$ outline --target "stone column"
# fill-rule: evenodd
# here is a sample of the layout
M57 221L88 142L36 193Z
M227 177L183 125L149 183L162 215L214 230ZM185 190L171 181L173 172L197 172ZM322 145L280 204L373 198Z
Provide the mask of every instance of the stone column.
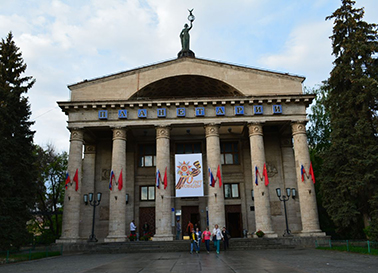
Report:
M251 156L253 185L254 193L255 215L256 230L261 230L265 233L267 237L277 237L277 234L274 233L272 226L270 204L269 185L265 187L265 180L261 181L258 176L258 185L255 184L256 175L255 170L255 166L257 166L260 176L262 176L263 172L264 163L266 162L265 157L265 153L263 135L263 130L262 125L257 123L253 123L248 125L249 129L249 133L251 150Z
M305 175L304 182L302 182L301 175L301 165L303 165L308 176L311 162L309 152L306 133L305 125L305 121L300 121L292 123L292 131L294 143L295 165L299 199L300 201L300 205L302 224L302 236L309 236L315 233L318 235L321 233L319 223L316 199L315 188L310 176L309 180Z
M71 130L70 144L68 166L68 171L70 178L71 182L68 187L65 193L64 204L63 218L62 227L62 234L59 240L57 240L57 243L74 243L79 241L80 211L80 205L82 201L81 189L82 169L82 160L83 138L83 130L75 128ZM77 169L78 173L78 188L76 191L76 184L73 180Z
M82 180L82 184L81 191L82 195L90 193L94 193L95 199L97 196L95 190L95 168L96 150L94 145L85 145L84 150L83 169L82 176L83 176ZM93 207L89 205L85 205L84 202L80 202L81 208L80 225L80 237L83 238L88 239L91 234L93 211Z
M125 188L126 166L126 128L114 128L113 131L112 165L111 170L113 170L115 177L112 189L109 194L109 235L105 238L105 242L121 242L126 240L126 192ZM119 189L118 180L122 170L122 175L123 185L121 190Z
M219 187L219 178L214 187L210 187L210 180L208 186L208 205L209 227L211 232L216 223L221 229L225 224L225 207L223 187L224 180L222 180L222 187ZM219 132L219 125L215 124L209 124L205 126L206 134L206 141L207 163L208 168L211 168L211 172L216 180L217 169L219 165L221 167L221 160ZM210 176L207 174L208 178Z
M162 182L161 180L160 188L156 188L155 211L155 219L156 233L153 240L158 241L171 241L174 239L174 235L172 231L172 217L173 199L172 199L174 187L174 183L171 178L170 171L170 127L166 126L160 126L156 128L156 171L160 170ZM167 187L165 190L163 181L166 167L167 169Z

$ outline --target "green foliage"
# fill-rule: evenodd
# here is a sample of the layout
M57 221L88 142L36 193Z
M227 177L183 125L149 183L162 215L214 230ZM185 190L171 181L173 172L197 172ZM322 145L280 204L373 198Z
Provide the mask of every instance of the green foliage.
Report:
M323 158L325 152L330 146L330 135L331 131L330 124L330 116L324 105L328 95L328 92L323 83L321 86L311 89L306 89L306 93L315 94L315 98L310 108L309 121L307 130L307 134L309 145L310 158L312 163L315 176L318 178L315 186L319 219L321 230L332 236L334 238L339 238L338 234L335 231L335 226L323 205L323 197L321 193L320 188L322 181L319 177L322 169L324 159Z
M41 238L37 238L37 242L51 243L60 237L62 220L62 209L64 197L64 185L66 172L68 161L68 154L65 152L57 153L52 145L48 145L45 150L39 146L35 146L35 154L37 158L38 166L37 165L38 174L37 183L38 187L37 194L37 199L35 207L35 215L34 222L31 223L33 229L33 233L37 234L41 233Z
M370 201L378 192L378 134L377 129L378 93L378 62L374 57L378 50L378 38L375 24L368 24L362 20L364 13L363 9L354 8L354 1L348 0L342 0L342 6L326 19L334 19L334 27L332 37L333 53L336 57L331 75L324 85L325 90L328 94L324 101L325 111L329 113L330 121L330 146L324 151L321 178L321 190L323 197L323 204L337 227L339 233L350 238L359 238L364 237L363 228L369 224L369 220L373 215L373 208Z
M309 126L307 129L307 134L310 150L316 151L316 155L321 155L324 151L328 149L330 145L330 136L331 132L330 123L330 115L328 111L326 111L324 104L326 100L328 95L328 91L323 84L316 89L306 90L306 93L310 93L315 94L315 98L313 103L310 108L309 120L310 120ZM316 160L321 160L319 156Z
M12 33L9 33L6 39L2 39L0 43L0 153L0 191L1 195L0 202L0 249L7 249L11 247L18 247L24 243L28 237L28 233L26 227L26 223L30 218L30 212L34 205L34 198L36 190L36 172L34 166L35 158L33 154L33 138L34 132L29 129L32 124L29 120L31 114L28 99L25 95L35 82L33 78L23 76L26 69L26 64L24 64L21 53L18 47L14 44Z

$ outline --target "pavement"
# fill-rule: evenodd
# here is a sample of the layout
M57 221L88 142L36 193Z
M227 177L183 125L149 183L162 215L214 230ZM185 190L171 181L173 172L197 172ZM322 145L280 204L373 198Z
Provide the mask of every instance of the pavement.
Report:
M54 273L112 273L125 272L129 273L138 272L176 272L180 273L191 272L214 272L218 273L233 272L248 272L261 273L278 272L282 273L293 272L313 272L330 273L355 272L374 273L378 272L378 256L374 256L332 251L311 249L278 249L276 250L223 251L219 254L202 252L198 254L186 252L150 253L114 254L86 254L66 255L13 264L0 265L0 273L15 273L19 272L32 273L41 273L45 272Z

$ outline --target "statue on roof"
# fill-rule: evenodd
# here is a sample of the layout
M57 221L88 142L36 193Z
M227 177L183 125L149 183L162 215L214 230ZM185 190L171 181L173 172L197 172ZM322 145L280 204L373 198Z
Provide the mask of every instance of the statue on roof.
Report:
M194 52L193 52L189 49L190 39L189 31L191 30L193 25L192 24L195 19L195 17L192 13L194 9L190 10L188 10L190 14L189 13L188 19L190 22L190 28L187 23L186 25L185 23L184 27L179 36L181 40L181 43L182 49L178 54L178 58L185 57L195 57Z

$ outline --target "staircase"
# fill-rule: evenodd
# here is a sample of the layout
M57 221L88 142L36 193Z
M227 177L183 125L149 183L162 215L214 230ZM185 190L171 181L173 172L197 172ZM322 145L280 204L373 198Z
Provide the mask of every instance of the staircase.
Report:
M138 241L114 243L87 243L87 242L71 244L56 245L56 247L63 247L63 254L72 253L137 253L160 252L181 252L190 251L190 241L184 240L179 240L177 241ZM285 249L303 247L315 247L315 240L321 238L315 237L285 237L283 238L255 238L251 239L235 238L230 239L229 244L229 250L246 250L269 249ZM201 243L201 251L206 251L204 243ZM213 243L210 241L210 247L213 252L214 250ZM221 251L223 248L223 241L221 244Z

